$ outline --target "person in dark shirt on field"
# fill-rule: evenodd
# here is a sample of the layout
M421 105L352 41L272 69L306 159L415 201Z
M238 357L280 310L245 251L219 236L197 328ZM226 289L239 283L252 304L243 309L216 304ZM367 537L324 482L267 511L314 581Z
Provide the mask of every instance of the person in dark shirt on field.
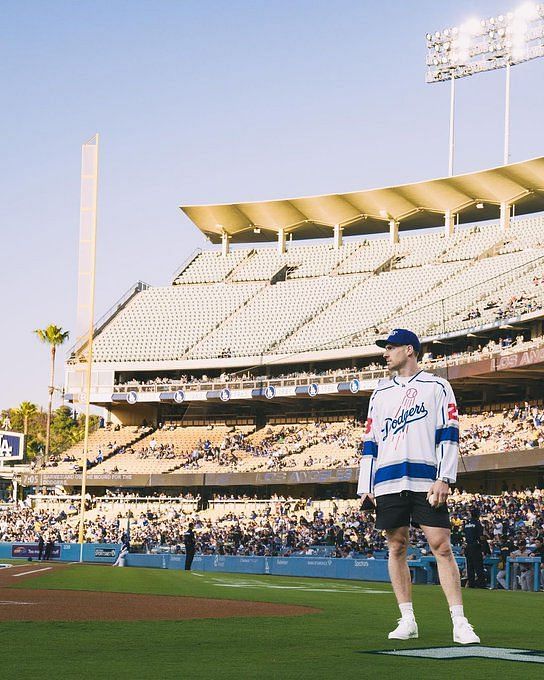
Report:
M185 564L185 570L191 570L191 567L195 553L196 541L194 530L194 523L189 523L188 530L184 532L183 541L184 539L185 551L186 555Z
M55 540L53 535L49 535L45 548L44 560L48 560L52 559L52 555L54 547Z
M41 561L43 556L44 548L44 539L42 534L39 534L38 539L37 548L38 546L38 561Z
M483 528L479 520L478 510L472 509L470 518L464 524L465 549L464 550L466 561L468 584L471 589L477 587L486 588L486 578L483 565L482 545L481 541L483 534Z

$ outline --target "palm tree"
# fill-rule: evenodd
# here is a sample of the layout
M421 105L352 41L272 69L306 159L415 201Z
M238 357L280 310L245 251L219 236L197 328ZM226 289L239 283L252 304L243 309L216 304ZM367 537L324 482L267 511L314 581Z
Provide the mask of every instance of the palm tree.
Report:
M65 342L69 336L69 332L52 324L44 329L38 329L34 331L39 340L50 346L51 365L50 380L50 384L48 390L49 394L46 433L45 457L48 458L50 445L50 432L52 404L54 389L54 375L56 348Z
M28 423L29 417L37 413L37 406L30 402L24 400L16 410L17 414L23 418L23 434L26 436L28 433Z

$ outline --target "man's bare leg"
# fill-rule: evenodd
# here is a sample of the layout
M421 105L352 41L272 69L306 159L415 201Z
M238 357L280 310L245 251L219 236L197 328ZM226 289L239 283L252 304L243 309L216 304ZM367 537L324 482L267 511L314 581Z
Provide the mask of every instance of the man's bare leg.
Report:
M406 640L418 637L418 629L413 611L412 598L411 577L406 558L409 541L409 527L401 527L386 531L389 553L389 573L401 615L396 629L389 633L389 639L395 639Z
M412 596L411 577L407 561L407 550L409 543L409 531L408 527L401 527L386 531L387 540L389 555L388 563L389 573L396 598L398 604L407 603L412 601Z
M450 530L445 528L421 526L437 562L438 572L440 583L449 605L453 626L453 641L462 644L478 644L480 640L469 623L464 614L459 570L451 549L450 536Z
M462 595L459 570L451 549L450 536L451 533L449 529L435 527L421 526L437 562L438 573L441 586L450 607L455 606L462 605Z

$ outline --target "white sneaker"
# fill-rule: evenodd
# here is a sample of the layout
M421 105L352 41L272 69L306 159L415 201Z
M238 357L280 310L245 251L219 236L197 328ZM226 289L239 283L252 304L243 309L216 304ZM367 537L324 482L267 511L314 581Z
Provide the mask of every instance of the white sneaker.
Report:
M398 626L388 635L388 639L394 639L405 640L418 638L418 627L414 618L401 618L397 620Z
M455 617L453 620L453 641L460 644L480 644L480 639L475 633L472 625L468 621L466 617Z

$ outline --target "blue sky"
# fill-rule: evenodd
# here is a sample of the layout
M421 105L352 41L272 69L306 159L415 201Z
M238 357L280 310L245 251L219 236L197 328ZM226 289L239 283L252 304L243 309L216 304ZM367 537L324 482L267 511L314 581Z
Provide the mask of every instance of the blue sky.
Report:
M0 222L2 245L0 276L5 321L0 338L0 409L28 399L44 405L48 378L48 354L31 332L52 322L73 331L75 318L81 144L96 132L101 134L97 291L96 311L98 317L138 278L154 285L168 285L172 273L195 248L206 246L202 236L177 208L181 204L253 200L368 188L444 175L447 170L449 92L446 84L425 85L425 32L461 23L471 16L493 16L517 6L515 0L437 2L282 0L209 1L176 0L67 2L2 1L2 144ZM502 163L504 71L467 79L458 83L456 172L475 170ZM544 110L544 59L512 69L511 161L521 160L544 153L540 113ZM57 385L62 383L62 362L57 363Z

